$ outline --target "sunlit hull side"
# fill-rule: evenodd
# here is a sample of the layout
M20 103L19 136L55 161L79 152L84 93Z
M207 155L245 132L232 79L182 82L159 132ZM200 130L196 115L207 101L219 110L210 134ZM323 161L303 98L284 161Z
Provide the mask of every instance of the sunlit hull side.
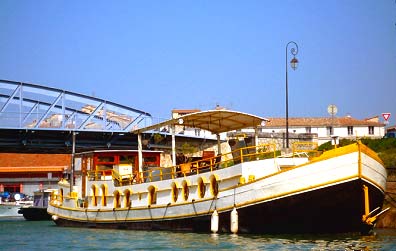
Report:
M356 180L308 192L238 209L239 219L239 233L333 233L354 232L367 233L373 228L363 223L361 218L363 214L363 206L362 184L367 184L370 188L370 204L373 209L382 205L384 195L380 190L368 183L359 180ZM60 226L122 229L139 230L162 230L196 232L210 232L210 225L211 215L192 217L179 219L144 221L121 221L104 223L92 221L79 221L60 218L54 222ZM230 211L219 213L219 232L230 232Z
M330 155L301 164L286 170L280 170L275 160L262 160L239 164L232 167L166 181L151 182L137 185L125 186L116 189L123 191L128 188L140 197L132 202L130 207L113 207L111 195L106 202L108 206L83 207L77 206L76 200L72 198L52 202L48 209L57 225L62 226L134 229L145 230L160 230L210 232L212 213L216 210L219 215L218 232L230 232L230 213L235 207L238 213L238 233L322 233L369 232L375 224L368 224L361 219L367 212L366 203L370 211L382 207L386 181L386 170L376 157L371 155L368 150L359 152L356 147L337 150L336 154ZM179 183L189 179L191 197L186 201L172 202L169 189L171 181ZM205 186L206 192L203 198L198 197L196 179L209 180L214 176L218 177L219 193L214 197L210 192L209 181ZM157 202L153 205L144 205L146 197L139 193L150 186L156 186L158 190ZM249 181L240 183L242 176L250 177L252 173L257 175ZM109 191L113 191L111 183L107 182ZM363 187L368 187L365 195ZM261 170L268 170L267 174Z

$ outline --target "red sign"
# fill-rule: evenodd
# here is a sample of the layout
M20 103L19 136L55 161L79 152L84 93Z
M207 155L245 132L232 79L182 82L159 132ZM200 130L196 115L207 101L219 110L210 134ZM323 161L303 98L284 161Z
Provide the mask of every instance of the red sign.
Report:
M385 121L388 121L389 117L390 117L391 113L382 113L382 115Z

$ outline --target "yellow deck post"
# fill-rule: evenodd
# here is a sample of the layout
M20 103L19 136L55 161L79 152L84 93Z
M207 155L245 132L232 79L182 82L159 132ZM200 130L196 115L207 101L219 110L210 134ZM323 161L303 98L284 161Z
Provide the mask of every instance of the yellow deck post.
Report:
M364 201L365 211L364 218L368 216L370 212L369 205L369 198L368 187L365 185L363 185L364 197Z

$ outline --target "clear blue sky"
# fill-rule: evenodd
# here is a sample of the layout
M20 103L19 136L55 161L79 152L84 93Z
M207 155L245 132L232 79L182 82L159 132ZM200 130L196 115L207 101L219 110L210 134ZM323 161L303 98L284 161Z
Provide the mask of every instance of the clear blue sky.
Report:
M1 0L0 7L0 79L4 79L38 84L98 97L148 112L155 117L169 118L172 109L212 109L218 104L231 109L255 114L266 117L285 117L285 45L292 40L299 44L298 58L300 65L296 71L289 69L289 117L315 117L328 116L327 107L330 103L338 106L337 116L351 115L360 119L392 112L390 124L396 124L396 6L395 0L367 0L323 1L312 0L278 1L261 0L233 1L131 1L25 1Z

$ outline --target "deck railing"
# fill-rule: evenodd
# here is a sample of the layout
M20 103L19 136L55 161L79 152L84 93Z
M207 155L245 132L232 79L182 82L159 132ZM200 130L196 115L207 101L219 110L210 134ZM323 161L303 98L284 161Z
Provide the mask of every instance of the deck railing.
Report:
M212 171L222 168L226 168L240 163L271 158L275 158L280 155L280 151L276 149L276 144L263 144L261 145L244 147L236 149L230 152L222 154L212 157L168 167L146 167L144 172L122 175L115 170L95 171L88 171L88 180L113 180L117 186L164 180ZM315 144L311 142L309 143L304 142L303 144L301 143L297 146L293 146L293 156L297 156L302 152L314 152Z
M226 168L236 164L240 163L269 158L274 158L280 153L276 151L276 144L263 144L256 146L251 146L237 149L227 153L204 159L186 163L183 163L175 166L167 167L153 167L140 173L138 173L131 175L121 175L114 169L112 173L112 177L116 184L121 185L156 181L169 179L207 172L216 170L220 168ZM90 175L93 177L97 177L99 175Z
M292 145L292 156L298 156L302 153L310 156L311 157L316 157L320 155L322 153L316 149L318 149L318 143L316 142L294 142Z
M241 148L227 153L204 159L186 163L184 163L174 166L163 168L164 167L153 168L142 173L142 180L147 182L150 181L167 179L172 178L180 177L212 171L216 170L220 168L226 168L235 164L256 160L268 158L276 158L276 144L265 144L265 145L253 146ZM228 158L231 154L232 158Z

